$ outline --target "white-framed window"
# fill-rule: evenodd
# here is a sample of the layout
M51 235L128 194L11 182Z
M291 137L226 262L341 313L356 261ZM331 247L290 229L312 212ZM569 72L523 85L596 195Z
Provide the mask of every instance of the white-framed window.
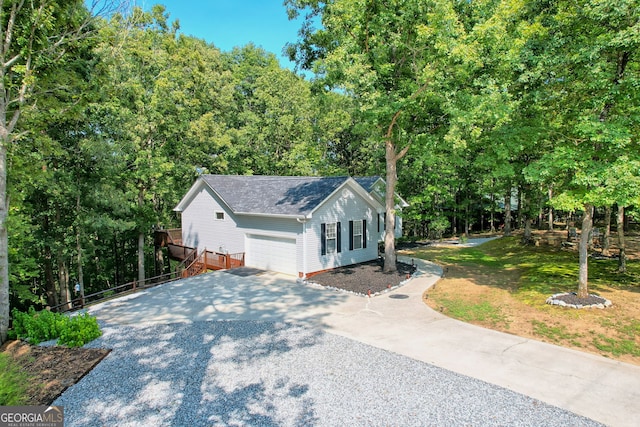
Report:
M362 222L360 221L354 221L353 224L353 232L352 236L353 242L353 249L361 249L362 247L362 233Z
M353 250L362 249L367 247L366 236L367 232L366 227L366 220L358 220L354 221L349 221L349 250Z
M224 212L220 211L216 211L215 214L215 219L221 221L225 219L225 217Z
M331 254L332 253L341 252L341 222L336 222L334 223L321 223L321 255Z
M326 245L327 253L332 253L336 252L337 244L337 230L336 223L327 223L326 226Z

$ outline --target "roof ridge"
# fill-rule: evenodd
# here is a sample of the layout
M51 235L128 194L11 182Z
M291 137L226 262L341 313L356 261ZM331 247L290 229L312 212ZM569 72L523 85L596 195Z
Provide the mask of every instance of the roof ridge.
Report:
M220 174L202 174L202 176L221 177L227 177L250 178L254 179L259 178L266 178L289 179L317 179L338 178L342 178L344 179L352 177L349 175L323 176L294 176L272 175L242 175L234 174L236 175Z

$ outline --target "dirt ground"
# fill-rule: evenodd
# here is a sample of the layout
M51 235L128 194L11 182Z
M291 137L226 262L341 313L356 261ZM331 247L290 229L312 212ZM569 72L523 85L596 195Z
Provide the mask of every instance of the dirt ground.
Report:
M622 347L626 344L635 342L636 347L640 344L640 288L637 284L622 288L603 286L591 287L591 291L611 301L613 305L606 309L574 309L548 305L541 301L524 303L522 294L516 297L512 284L518 280L518 272L505 270L499 276L483 274L482 268L464 267L453 265L443 265L445 276L432 288L425 293L424 300L427 305L446 314L447 310L434 301L439 298L459 298L469 305L475 305L490 301L492 306L498 307L497 315L481 320L473 320L469 323L520 336L535 339L595 354L628 363L640 365L640 355L628 354ZM635 235L627 238L627 257L630 261L640 259L640 236ZM566 233L554 232L551 236L557 234L557 238L564 240ZM551 233L540 233L543 242ZM614 244L612 253L616 252Z
M70 348L60 346L52 347L42 347L30 345L22 341L13 340L5 343L0 347L0 352L8 355L26 372L32 377L27 386L28 400L23 404L28 405L49 405L66 389L77 382L102 360L111 351L106 349Z

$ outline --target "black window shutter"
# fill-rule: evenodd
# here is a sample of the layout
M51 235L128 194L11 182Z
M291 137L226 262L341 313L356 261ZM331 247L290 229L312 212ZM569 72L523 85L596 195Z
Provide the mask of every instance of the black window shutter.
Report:
M350 220L349 223L349 249L350 251L353 250L353 242L354 238L353 233L353 221Z
M336 244L337 252L340 253L341 251L341 222L337 222L336 227L336 240L337 240Z
M326 255L326 225L327 224L323 223L321 225L321 255Z
M379 234L380 230L380 215L378 212L377 217L377 231Z
M362 222L362 247L366 249L367 245L367 235L366 220L363 219Z

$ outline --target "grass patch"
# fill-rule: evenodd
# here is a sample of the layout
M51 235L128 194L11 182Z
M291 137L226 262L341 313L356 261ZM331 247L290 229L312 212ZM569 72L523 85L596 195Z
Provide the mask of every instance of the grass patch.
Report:
M557 343L564 341L574 341L582 336L581 334L569 332L564 325L550 326L543 322L534 320L532 322L534 333L551 341Z
M478 303L472 303L465 301L454 299L441 298L438 301L451 317L468 322L475 322L488 323L495 326L496 324L501 323L508 325L506 318L498 307L496 307L487 301L483 301Z
M0 353L0 406L18 406L23 404L27 401L25 384L29 384L29 376L18 367L8 355Z
M626 318L604 318L600 320L600 324L605 328L612 332L606 336L602 334L598 334L593 340L593 345L601 351L605 353L609 353L615 356L625 355L640 356L640 347L636 341L636 337L640 336L640 319L632 319Z
M547 246L536 247L521 245L519 237L504 237L486 243L478 247L466 248L428 248L418 251L415 256L442 264L454 264L460 266L471 266L482 269L482 274L497 275L506 270L517 270L520 274L517 283L512 283L512 289L526 303L531 304L531 302L555 293L576 291L579 265L577 253ZM591 290L596 290L601 286L611 286L617 288L628 288L640 284L640 262L627 261L627 274L622 275L617 273L617 263L613 260L598 261L589 260L589 281Z
M636 356L636 357L640 356L640 348L636 342L632 339L624 339L608 337L601 334L596 338L594 338L593 343L596 348L605 353L609 353L615 356L628 355Z

